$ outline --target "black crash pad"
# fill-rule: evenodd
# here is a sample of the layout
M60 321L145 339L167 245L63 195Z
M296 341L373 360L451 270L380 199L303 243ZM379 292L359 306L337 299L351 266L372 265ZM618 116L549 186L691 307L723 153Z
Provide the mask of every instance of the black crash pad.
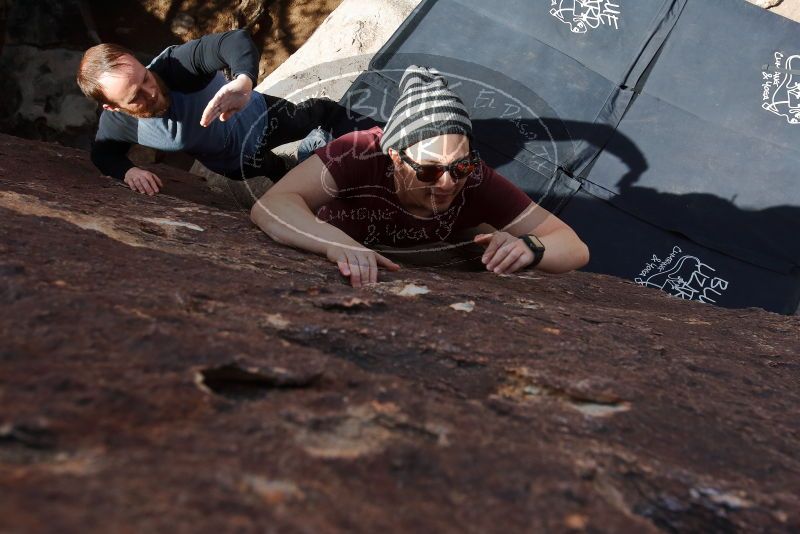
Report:
M335 133L385 122L397 97L397 83L407 65L416 64L439 68L466 103L474 119L476 144L486 160L535 199L574 226L593 251L588 270L622 276L680 297L733 307L757 306L783 313L794 313L800 301L800 230L800 142L800 25L739 0L423 0L341 100L350 111L336 122Z

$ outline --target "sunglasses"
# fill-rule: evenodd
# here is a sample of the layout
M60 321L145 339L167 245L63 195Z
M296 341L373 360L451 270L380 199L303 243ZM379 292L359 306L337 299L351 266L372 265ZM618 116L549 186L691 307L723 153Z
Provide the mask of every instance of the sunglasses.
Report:
M479 154L476 150L472 150L469 155L448 165L440 165L436 164L424 165L420 164L409 158L405 151L400 152L401 160L408 164L416 173L417 179L425 183L433 183L437 182L445 172L449 172L454 181L458 181L469 177L476 171L481 161Z

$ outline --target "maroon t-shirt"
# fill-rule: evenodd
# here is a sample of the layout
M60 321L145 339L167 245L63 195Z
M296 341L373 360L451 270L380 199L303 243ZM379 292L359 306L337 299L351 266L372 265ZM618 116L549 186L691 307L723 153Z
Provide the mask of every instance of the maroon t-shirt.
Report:
M396 193L391 159L381 151L380 142L383 133L382 128L376 127L369 130L352 132L338 138L315 152L330 172L338 188L338 193L317 211L317 219L334 225L365 246L405 247L447 240L451 234L486 223L498 229L504 228L531 204L529 197L505 178L483 163L478 171L471 176L447 210L428 217L419 217L408 212L401 204Z

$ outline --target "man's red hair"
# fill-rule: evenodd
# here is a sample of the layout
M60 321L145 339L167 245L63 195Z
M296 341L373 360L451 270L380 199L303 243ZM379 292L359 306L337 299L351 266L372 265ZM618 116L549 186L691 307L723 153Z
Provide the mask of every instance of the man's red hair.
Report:
M135 57L133 52L123 46L107 43L92 47L86 51L79 66L77 74L77 82L82 92L88 97L102 104L112 104L106 97L99 82L101 76L125 64L121 59L125 56Z

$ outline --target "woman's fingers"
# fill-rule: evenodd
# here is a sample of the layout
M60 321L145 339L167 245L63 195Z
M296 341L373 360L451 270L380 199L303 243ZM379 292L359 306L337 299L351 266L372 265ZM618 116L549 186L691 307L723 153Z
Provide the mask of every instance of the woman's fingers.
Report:
M369 284L370 276L370 266L367 254L362 252L357 255L357 260L359 264L359 268L361 276L360 281L360 285L363 286Z
M518 246L512 246L504 259L500 264L495 267L494 272L498 274L504 274L508 272L509 267L515 263L525 252Z
M499 246L491 257L486 261L487 269L490 270L494 270L505 258L508 254L514 247L514 241L508 241L504 239L504 242Z
M376 253L377 264L391 271L398 271L402 267L384 256Z
M505 274L511 274L523 269L529 265L533 261L533 257L532 252L530 255L526 254L521 255L514 264L513 264L507 269Z
M358 287L358 283L361 278L361 274L358 270L358 263L355 258L351 255L347 253L347 266L350 273L350 285L354 287Z
M353 287L360 287L377 282L379 275L379 265L393 271L399 270L400 266L389 260L383 256L370 250L347 249L347 250L336 251L328 256L331 261L335 262L342 276L349 278L350 282Z
M350 273L350 282L353 287L361 287L361 273L359 264L358 259L355 253L348 252L347 257Z
M487 264L487 269L493 271L494 271L507 256L511 252L511 247L506 244L498 248L494 254L489 260Z
M487 248L482 257L482 262L488 266L500 248L507 240L507 236L510 237L510 235L503 232L496 232L493 236ZM489 267L490 269L493 267Z
M376 254L369 254L367 259L369 264L369 278L368 283L376 283L378 278L378 270L376 258Z

